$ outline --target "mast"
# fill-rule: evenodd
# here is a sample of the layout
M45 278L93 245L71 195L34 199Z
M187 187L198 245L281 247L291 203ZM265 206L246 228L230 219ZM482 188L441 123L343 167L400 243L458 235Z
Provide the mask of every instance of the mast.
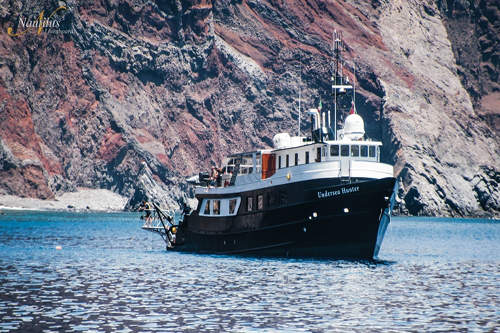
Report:
M355 96L356 96L355 90L356 88L356 65L354 61L353 62L353 76L354 74L353 83L353 104L354 112L357 113L356 106Z
M353 88L344 77L343 72L343 67L344 63L341 52L345 49L344 43L342 41L342 34L334 30L332 48L333 46L333 66L332 66L334 73L332 77L332 86L334 101L334 122L333 127L331 123L329 125L333 132L333 138L329 138L335 140L337 139L337 111L338 95L343 94L349 89Z
M299 102L298 119L298 135L300 138L301 132L301 86L302 82L301 75L301 65L300 63L299 69L300 73L299 74Z

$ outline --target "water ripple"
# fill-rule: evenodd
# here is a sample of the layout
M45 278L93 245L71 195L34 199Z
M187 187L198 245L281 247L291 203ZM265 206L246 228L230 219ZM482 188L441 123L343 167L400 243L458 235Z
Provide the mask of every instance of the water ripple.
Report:
M438 223L428 235L413 235L407 231L416 228L414 224L403 222L391 224L381 256L385 261L362 262L240 258L221 256L203 256L165 252L161 240L140 231L132 216L121 215L113 219L72 219L73 223L45 217L44 223L27 221L13 223L0 221L0 331L64 331L73 332L106 331L155 332L168 331L334 331L498 331L500 316L499 224L480 226L487 236L480 238L476 231L471 238L459 232L456 238L441 238L441 251L436 251L435 233L450 231L437 222L419 224L423 231ZM467 251L457 247L458 243L467 245ZM29 224L30 228L19 228L20 223ZM52 223L52 228L45 228L47 223ZM410 250L418 248L418 255ZM56 250L56 245L62 246L62 250Z

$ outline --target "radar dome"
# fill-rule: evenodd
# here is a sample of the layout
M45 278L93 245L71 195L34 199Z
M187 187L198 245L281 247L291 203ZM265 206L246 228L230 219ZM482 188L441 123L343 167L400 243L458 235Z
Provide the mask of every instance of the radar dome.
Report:
M344 138L351 140L358 140L362 139L365 133L364 126L364 122L362 118L362 117L357 114L351 114L346 118L344 126Z
M279 133L275 135L273 139L274 148L277 149L285 148L290 146L291 144L291 138L289 134L287 133Z

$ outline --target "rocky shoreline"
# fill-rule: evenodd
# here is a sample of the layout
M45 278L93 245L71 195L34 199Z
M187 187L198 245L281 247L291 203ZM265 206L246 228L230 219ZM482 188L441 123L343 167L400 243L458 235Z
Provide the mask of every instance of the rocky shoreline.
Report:
M0 195L0 213L12 210L60 211L73 212L118 212L137 211L138 202L135 201L144 198L150 198L159 204L162 208L169 209L176 209L185 204L194 208L196 205L196 199L183 199L178 202L172 202L168 196L165 200L158 200L153 197L147 195L136 198L132 197L128 198L108 190L104 189L90 189L80 188L75 192L69 192L59 195L54 199L42 199L21 197L12 195ZM474 219L483 219L500 220L500 216L496 216L492 214L485 214L482 212L477 215L463 216L459 218ZM404 207L396 203L392 215L395 216L412 216ZM422 217L447 217L436 215L418 215ZM142 193L143 190L138 187L138 191ZM148 195L154 192L148 191Z
M0 211L5 210L46 210L69 211L93 211L112 212L123 211L129 199L109 190L101 189L84 189L80 188L75 192L68 192L57 196L53 199L45 199L29 198L10 195L0 195Z

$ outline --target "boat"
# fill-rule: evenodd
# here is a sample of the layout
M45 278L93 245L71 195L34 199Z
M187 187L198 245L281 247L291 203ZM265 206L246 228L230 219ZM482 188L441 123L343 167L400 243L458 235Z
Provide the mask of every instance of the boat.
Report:
M380 162L382 142L365 139L364 122L355 107L355 88L344 73L344 61L341 53L345 49L340 33L334 32L332 94L334 109L334 119L320 107L309 109L307 113L311 116L311 130L308 136L301 135L300 129L295 137L286 132L274 135L272 148L232 154L225 159L216 176L205 171L188 180L195 185L195 196L198 201L196 209L190 212L185 210L175 218L154 205L155 220L144 223L143 229L161 234L167 245L167 250L214 254L293 257L372 259L377 257L391 216L398 185L392 165ZM352 97L351 110L345 120L342 128L337 128L337 113L340 100L350 93Z

